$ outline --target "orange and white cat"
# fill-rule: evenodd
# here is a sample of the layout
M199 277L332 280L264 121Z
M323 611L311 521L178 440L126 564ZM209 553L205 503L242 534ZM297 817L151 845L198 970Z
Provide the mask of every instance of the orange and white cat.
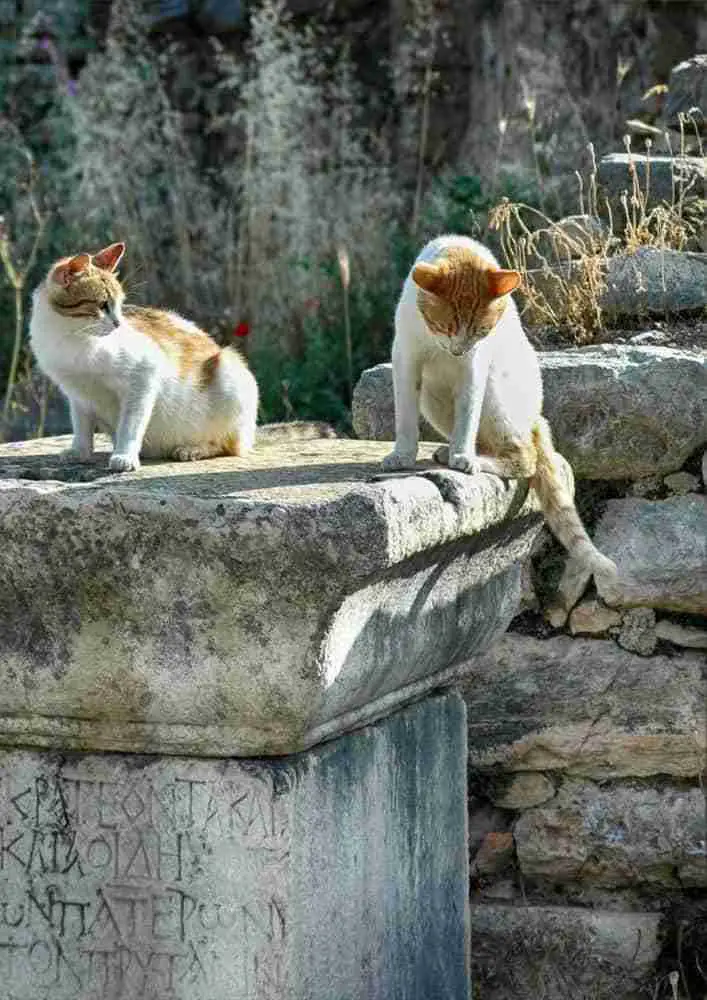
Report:
M83 462L92 459L94 432L98 424L112 435L114 448L108 466L115 472L139 469L140 456L192 460L221 455L244 456L254 445L258 399L256 380L237 351L220 347L205 332L176 313L124 305L124 291L115 273L126 246L117 242L93 255L84 253L57 261L34 293L30 329L31 346L41 369L69 399L74 438L67 455Z
M387 471L415 466L420 410L429 423L450 442L437 449L436 460L467 473L491 473L503 477L528 478L538 496L549 527L571 555L557 595L565 612L576 602L591 575L609 591L616 578L616 565L596 549L580 520L562 468L564 461L555 451L549 427L542 415L542 383L538 358L523 329L511 292L521 283L518 272L502 269L488 248L464 236L445 235L424 246L406 280L396 312L392 355L395 404L396 437L394 450L383 462Z

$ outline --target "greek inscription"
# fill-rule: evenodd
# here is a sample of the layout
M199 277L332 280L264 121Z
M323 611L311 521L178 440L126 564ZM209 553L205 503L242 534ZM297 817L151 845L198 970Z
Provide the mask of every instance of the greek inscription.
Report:
M286 915L279 896L289 849L288 793L276 792L266 770L262 777L235 764L183 766L164 762L134 770L122 763L91 758L91 764L27 775L27 765L13 767L13 753L0 756L0 953L1 995L11 1000L254 1000L264 994L273 1000L286 996L283 975Z

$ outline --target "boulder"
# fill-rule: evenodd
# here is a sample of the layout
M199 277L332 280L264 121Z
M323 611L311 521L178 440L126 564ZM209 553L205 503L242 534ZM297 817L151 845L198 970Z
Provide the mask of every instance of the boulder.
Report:
M481 904L471 906L473 980L484 1000L567 1000L571 997L575 1000L626 1000L643 994L643 989L653 977L653 968L662 947L659 935L660 914L583 909L578 907L524 905L515 907L500 905Z
M461 689L468 707L470 768L487 780L505 773L560 772L602 779L664 775L693 779L703 771L707 738L707 712L702 675L704 657L698 652L677 656L655 655L650 661L620 648L612 640L574 639L564 634L545 639L508 632L485 653L473 658Z
M544 386L545 409L559 450L568 459L578 478L601 479L635 479L677 471L697 448L707 441L707 360L698 353L674 348L607 344L559 351L539 352ZM353 393L353 428L360 438L394 441L394 407L391 364L382 364L363 372Z
M652 315L670 315L700 311L707 307L707 254L646 246L632 252L600 259L570 261L561 265L527 271L527 279L559 316L565 314L568 297L571 292L586 285L586 268L600 268L600 290L596 298L605 318L615 321ZM584 289L577 294L586 295Z
M621 624L621 614L614 609L608 607L599 600L586 600L577 605L569 615L569 630L574 635L581 634L600 635L605 633L611 628Z
M580 882L605 887L631 886L667 890L707 887L707 865L705 861L705 800L700 788L682 789L621 785L600 786L593 783L567 780L551 802L524 812L515 823L514 832L518 862L525 878L556 882Z
M673 68L670 75L665 113L668 126L679 130L679 114L689 114L695 107L702 113L693 115L700 132L707 132L707 54L698 54L693 57L680 63ZM685 131L689 131L695 127L688 123Z
M544 803L553 797L555 793L555 786L552 780L540 772L520 772L505 776L507 780L499 779L492 791L491 796L492 800L497 807L508 810L519 811Z
M534 235L534 252L529 255L528 266L537 267L579 257L587 253L597 253L605 249L609 234L607 229L601 220L591 215L566 216L547 228L537 231Z
M663 482L665 486L672 495L684 495L699 491L700 483L699 477L684 471L680 471L664 477Z
M595 541L601 551L616 561L619 571L618 585L610 603L625 606L645 607L697 614L707 614L707 497L696 493L659 500L649 500L631 497L607 501L605 510L595 530Z
M693 649L707 649L707 630L684 625L668 620L657 621L655 632L658 639L669 642L679 647Z
M652 608L641 608L632 608L624 614L620 629L617 638L619 644L624 649L635 652L643 656L648 656L653 653L657 644L657 638L655 626L656 622L656 616Z
M680 469L691 453L707 440L707 359L698 352L662 347L605 344L562 351L545 352L540 355L544 385L545 413L551 424L558 448L571 464L577 477L591 479L634 479L673 472Z
M641 191L645 197L648 209L661 202L676 203L683 197L704 197L707 190L707 164L704 158L696 156L651 156L632 153L613 153L603 157L599 162L597 179L611 205L615 227L624 226L625 214L621 204L621 197L624 192L628 192L630 213L634 171Z

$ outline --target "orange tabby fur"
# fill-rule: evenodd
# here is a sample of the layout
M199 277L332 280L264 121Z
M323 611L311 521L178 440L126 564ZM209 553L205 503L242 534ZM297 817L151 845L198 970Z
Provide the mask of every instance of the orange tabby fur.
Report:
M123 304L125 294L115 272L126 248L118 242L93 255L83 253L57 261L35 293L31 327L32 347L43 370L58 383L69 399L75 436L70 453L84 461L93 455L93 435L97 422L109 429L115 441L109 467L116 472L139 468L139 454L151 457L171 457L185 461L225 455L243 456L253 447L258 399L257 385L243 358L234 348L222 348L199 327L175 313Z
M616 579L616 566L595 547L580 520L573 498L573 485L566 481L566 464L554 447L550 429L542 414L542 383L538 358L524 332L511 293L521 283L518 272L501 269L489 249L464 236L443 236L424 247L414 264L398 305L393 353L396 423L395 449L384 461L388 470L414 466L418 442L420 409L428 422L450 442L436 450L436 460L467 473L488 472L502 477L527 478L537 494L549 527L571 555L557 595L564 612L577 600L592 573L607 596Z

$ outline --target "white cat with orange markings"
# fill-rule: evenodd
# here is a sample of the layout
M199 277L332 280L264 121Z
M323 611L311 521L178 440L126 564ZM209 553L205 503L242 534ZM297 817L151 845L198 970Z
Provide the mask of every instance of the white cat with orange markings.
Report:
M194 460L222 455L244 456L254 445L258 399L256 380L237 351L219 346L205 332L176 313L124 305L124 292L115 272L125 251L124 243L115 243L93 256L84 253L57 261L34 293L30 332L31 346L41 369L69 399L74 438L68 454L81 462L92 459L94 433L98 424L112 434L114 449L108 466L115 472L139 469L140 456Z

